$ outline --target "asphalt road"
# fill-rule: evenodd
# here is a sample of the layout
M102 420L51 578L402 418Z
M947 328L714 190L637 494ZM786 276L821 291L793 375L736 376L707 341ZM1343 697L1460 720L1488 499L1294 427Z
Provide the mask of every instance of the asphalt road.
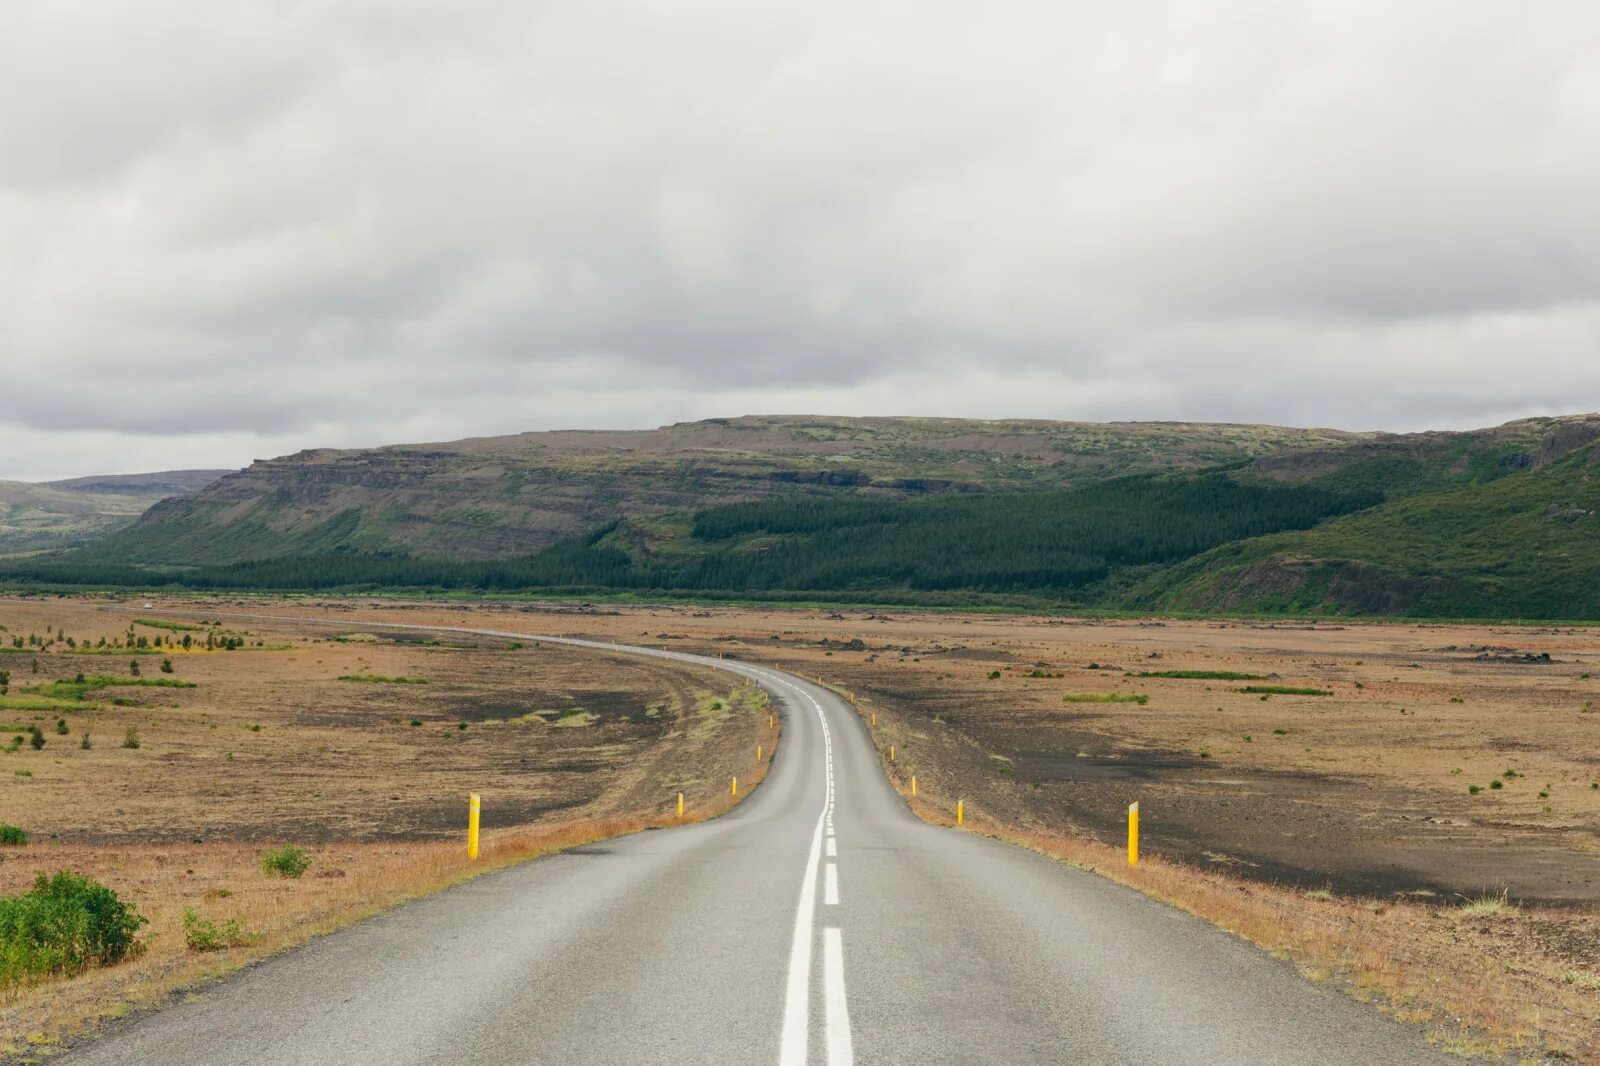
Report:
M734 812L710 822L635 835L529 862L410 904L256 966L68 1055L73 1064L470 1064L825 1063L1363 1064L1460 1063L1428 1048L1416 1031L1297 976L1293 969L1201 921L1109 882L1009 845L915 819L884 779L862 722L828 690L774 669L671 652L594 645L714 665L753 678L770 692L786 719L783 740L766 782ZM553 641L545 636L472 629L458 632Z

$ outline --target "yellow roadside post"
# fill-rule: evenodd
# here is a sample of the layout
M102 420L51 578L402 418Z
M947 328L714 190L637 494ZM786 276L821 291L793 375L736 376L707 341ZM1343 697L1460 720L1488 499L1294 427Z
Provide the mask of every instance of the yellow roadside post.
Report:
M871 715L871 726L875 728L876 724L876 714L874 711Z
M757 753L757 759L758 765L762 760L763 750L762 746L758 744Z
M1133 866L1138 866L1139 840L1139 805L1137 801L1128 806L1128 865Z
M681 792L677 794L677 816L680 820L684 814L684 794Z
M916 798L917 794L917 779L914 774L911 778L911 782L910 789L912 798Z
M467 847L469 860L477 860L479 853L481 803L479 794L472 791L469 795L469 818Z
M892 764L895 760L895 746L891 745L889 757Z
M956 823L959 827L964 824L964 801L958 800Z
M732 777L731 790L731 795L736 797L738 793L738 783L737 776Z

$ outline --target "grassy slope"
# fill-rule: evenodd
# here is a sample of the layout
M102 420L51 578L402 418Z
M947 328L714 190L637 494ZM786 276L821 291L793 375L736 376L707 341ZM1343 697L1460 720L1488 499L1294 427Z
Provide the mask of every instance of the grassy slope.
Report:
M1591 445L1541 468L1461 488L1403 499L1308 530L1261 537L1222 546L1152 577L1123 600L1126 606L1199 610L1291 611L1298 613L1398 613L1446 617L1599 618L1600 608L1600 445Z

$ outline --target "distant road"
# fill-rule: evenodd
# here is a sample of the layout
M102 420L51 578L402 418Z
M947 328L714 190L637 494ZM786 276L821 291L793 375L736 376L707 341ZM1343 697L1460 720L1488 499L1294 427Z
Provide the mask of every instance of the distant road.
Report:
M884 778L866 730L851 708L825 689L775 669L681 653L486 629L427 626L386 626L572 644L712 666L754 679L770 693L786 718L782 744L765 783L734 812L710 822L616 839L503 870L403 907L260 964L65 1057L77 1065L458 1064L846 1063L1365 1064L1460 1063L1429 1048L1416 1032L1298 976L1293 969L1206 923L1103 879L991 839L924 823L912 815Z

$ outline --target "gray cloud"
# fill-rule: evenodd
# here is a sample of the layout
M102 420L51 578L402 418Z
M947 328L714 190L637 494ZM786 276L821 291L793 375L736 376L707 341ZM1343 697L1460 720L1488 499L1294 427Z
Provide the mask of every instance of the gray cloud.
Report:
M167 466L232 465L302 447L422 440L560 426L630 426L761 411L1246 420L1389 428L1464 425L1594 406L1600 386L1600 68L1600 8L1575 0L1513 8L1453 3L967 4L338 3L84 3L22 3L0 48L0 476L40 477Z

